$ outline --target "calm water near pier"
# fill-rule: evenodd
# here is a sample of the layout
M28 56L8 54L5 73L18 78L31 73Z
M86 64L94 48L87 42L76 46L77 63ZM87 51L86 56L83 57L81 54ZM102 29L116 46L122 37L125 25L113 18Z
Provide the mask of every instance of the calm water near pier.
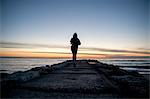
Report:
M69 60L67 59L56 59L40 58L0 58L0 73L12 73L18 71L23 71L28 70L32 68L41 66L50 65L62 62L66 60ZM138 66L141 67L141 66L145 67L149 67L150 65L150 59L137 59L139 60L135 59L96 59L104 63L118 65L123 67L120 68L128 70L133 70L137 71L142 74L150 74L150 69L148 68L138 68Z

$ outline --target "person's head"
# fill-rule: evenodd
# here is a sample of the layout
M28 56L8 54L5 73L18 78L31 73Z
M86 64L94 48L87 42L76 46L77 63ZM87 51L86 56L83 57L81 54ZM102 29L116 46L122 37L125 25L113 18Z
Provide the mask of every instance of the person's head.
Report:
M74 33L73 36L73 38L77 38L77 33Z

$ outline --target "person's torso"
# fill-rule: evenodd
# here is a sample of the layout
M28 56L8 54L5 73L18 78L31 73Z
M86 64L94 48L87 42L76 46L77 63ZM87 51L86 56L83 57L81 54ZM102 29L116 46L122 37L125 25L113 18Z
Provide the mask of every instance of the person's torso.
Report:
M71 41L72 46L78 46L80 42L78 38L72 38Z

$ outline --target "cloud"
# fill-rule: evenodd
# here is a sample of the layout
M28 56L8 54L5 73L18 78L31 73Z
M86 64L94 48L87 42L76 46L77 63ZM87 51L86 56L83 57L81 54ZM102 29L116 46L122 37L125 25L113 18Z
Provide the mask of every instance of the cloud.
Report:
M138 48L138 50L149 51L150 51L150 48L148 47L146 48Z
M118 59L122 58L120 59L125 58L132 58L132 59L136 58L137 60L137 58L141 59L144 58L145 60L145 58L149 59L149 56L136 56L132 55L134 56L122 55L110 55L109 59L110 58L120 58Z
M24 49L29 48L60 48L65 49L70 48L69 46L55 45L47 45L41 44L23 43L9 42L1 42L0 45L1 48L9 48L7 49L11 48L9 49L14 48L26 48ZM125 50L111 49L102 48L88 47L80 47L80 49L78 50L83 51L99 51L99 53L81 53L79 54L94 55L105 55L103 54L98 54L104 52L119 53L123 53L125 54L130 53L141 54L145 54L149 55L150 53L148 50L144 51L143 50L139 51L129 50ZM43 52L44 53L53 53L51 52ZM66 53L60 52L64 54ZM39 53L43 53L41 52L39 52ZM144 47L143 49L145 49Z
M29 43L31 44L27 43L23 43L9 42L1 42L0 44L1 48L68 48L63 46L57 45L49 45L39 44L35 44Z
M73 53L65 52L31 52L34 53L47 53L48 55L48 53L61 54L71 54ZM88 55L107 55L109 54L104 54L92 53L80 53L80 52L77 54Z
M146 51L138 51L126 50L122 50L112 49L98 48L90 48L84 47L86 48L81 48L82 51L82 49L85 50L97 51L106 52L113 52L126 53L130 53L143 54L150 54L150 52Z

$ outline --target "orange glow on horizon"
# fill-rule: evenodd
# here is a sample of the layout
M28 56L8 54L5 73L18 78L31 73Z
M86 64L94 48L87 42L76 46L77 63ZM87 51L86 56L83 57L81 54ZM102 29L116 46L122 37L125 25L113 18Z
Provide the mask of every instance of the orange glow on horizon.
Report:
M47 52L43 53L37 52L23 51L2 51L4 52L0 52L0 56L5 57L11 57L9 56L16 57L30 57L45 58L72 58L72 56L71 52L69 53L53 53L49 52L49 53ZM126 54L114 54L116 55L112 54L105 54L107 55L103 54L105 55L101 54L95 54L89 53L91 54L85 53L81 53L77 54L77 57L80 58L104 58L102 59L108 58L112 58L114 56L119 56L121 55L126 56L130 56L128 57L133 56L146 56L146 54L138 54L134 53Z
M8 57L6 56L20 57L42 57L45 58L43 57L48 58L59 58L57 57L61 58L70 57L70 55L64 54L50 53L38 53L28 52L18 51L15 51L11 52L6 52L0 53L0 56L4 56Z
M35 57L39 58L37 57L50 58L72 58L72 54L70 53L67 54L67 53L62 54L64 53L35 53L31 52L17 51L13 51L9 52L5 51L6 52L1 52L0 55L1 56L7 57L11 56L16 57ZM77 57L80 58L105 58L105 56L101 55L91 55L81 54L77 54Z

